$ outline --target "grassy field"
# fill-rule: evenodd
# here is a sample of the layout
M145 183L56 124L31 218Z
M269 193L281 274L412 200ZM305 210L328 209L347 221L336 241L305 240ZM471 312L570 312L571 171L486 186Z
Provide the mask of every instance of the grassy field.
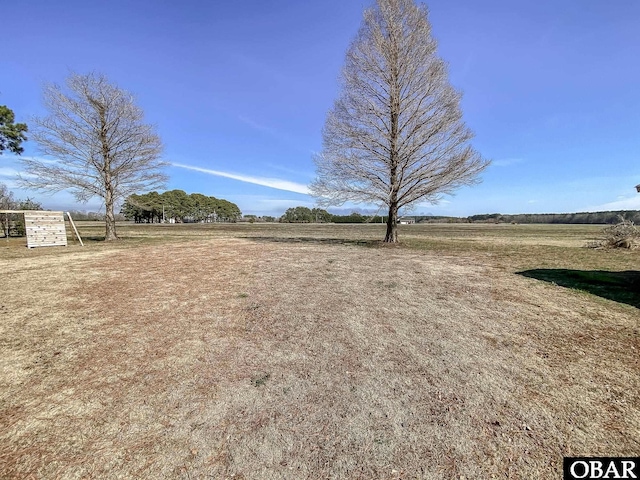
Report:
M0 477L5 478L357 478L410 479L561 478L562 456L640 455L640 250L606 251L583 248L600 234L601 227L544 225L429 225L401 226L401 246L382 246L383 225L120 225L121 242L105 244L101 224L84 223L79 226L87 245L27 250L22 239L0 240L0 314Z

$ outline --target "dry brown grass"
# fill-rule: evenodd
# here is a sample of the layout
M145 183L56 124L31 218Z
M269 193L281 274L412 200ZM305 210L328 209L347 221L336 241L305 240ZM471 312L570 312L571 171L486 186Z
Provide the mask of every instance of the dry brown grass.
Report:
M511 255L494 257L481 249L455 255L402 248L367 248L324 241L291 241L287 234L246 235L248 228L232 239L228 232L187 242L171 241L38 251L0 258L0 269L11 274L2 278L0 338L0 471L5 478L502 478L560 478L563 455L640 455L639 309L512 274L505 266Z

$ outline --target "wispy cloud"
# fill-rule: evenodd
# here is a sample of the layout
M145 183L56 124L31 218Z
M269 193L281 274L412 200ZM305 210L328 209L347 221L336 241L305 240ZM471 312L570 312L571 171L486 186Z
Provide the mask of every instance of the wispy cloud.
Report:
M16 164L17 164L22 160L33 160L44 163L53 164L59 163L57 159L51 158L47 158L39 156L26 156L10 155L6 155L6 159Z
M18 170L8 167L0 167L0 177L14 177L20 173Z
M0 167L0 177L16 177L20 174L23 178L24 177L34 178L36 176L27 172L18 170L10 167Z
M589 207L583 210L585 211L604 211L627 210L640 210L640 194L637 195L599 205Z
M271 82L277 82L284 85L291 85L293 80L290 76L285 74L280 70L260 60L253 56L237 52L229 53L229 58L239 67L247 71L260 78L267 79Z
M0 182L4 184L8 188L12 190L21 188L18 182L18 174L25 178L33 178L36 176L26 172L18 170L14 168L10 167L0 167Z
M277 135L277 133L274 129L270 127L257 122L247 117L242 115L238 115L237 117L240 121L253 128L257 130L269 133L273 135Z
M228 198L238 205L241 209L243 213L249 213L261 215L269 215L280 216L289 208L299 206L304 206L309 208L313 208L315 204L312 200L296 199L273 198L263 195L251 195L241 194L239 195L232 195Z
M173 166L199 172L221 177L228 178L243 182L255 184L281 190L304 194L310 194L309 189L307 185L280 179L265 177L260 177L234 173L215 170L177 163L172 163Z
M491 164L491 166L500 167L504 167L511 166L517 164L523 163L525 159L519 158L507 158L505 159L493 160Z
M314 172L308 171L304 171L293 169L288 168L283 166L271 163L265 163L264 165L270 168L282 171L283 172L298 176L313 178L314 176Z
M444 210L448 209L452 202L453 201L440 197L436 202L431 202L425 201L417 203L414 208L420 208L439 209Z
M306 149L301 148L296 138L293 137L285 131L281 131L273 127L257 121L244 115L236 115L237 120L254 130L270 137L291 147L304 152L307 153Z
M461 74L460 74L462 78L466 78L471 71L473 67L476 62L476 59L475 50L472 50L466 57L461 70Z

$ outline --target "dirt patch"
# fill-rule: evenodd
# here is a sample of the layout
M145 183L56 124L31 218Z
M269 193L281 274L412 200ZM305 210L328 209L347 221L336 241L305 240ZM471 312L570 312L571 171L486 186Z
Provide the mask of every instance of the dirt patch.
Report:
M461 478L560 478L563 455L639 455L640 417L637 309L595 301L589 296L524 278L466 259L412 251L320 243L213 239L204 241L157 245L91 254L65 255L63 262L50 255L13 263L11 283L3 284L0 375L0 469L9 478Z

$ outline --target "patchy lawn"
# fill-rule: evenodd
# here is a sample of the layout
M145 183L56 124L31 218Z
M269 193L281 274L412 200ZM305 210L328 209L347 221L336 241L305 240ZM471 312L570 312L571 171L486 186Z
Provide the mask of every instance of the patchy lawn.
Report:
M0 306L0 470L6 478L468 478L561 478L562 456L640 455L639 309L509 272L478 253L455 255L404 248L370 247L321 241L284 241L264 234L258 238L220 238L140 244L127 248L66 249L0 260L2 271Z

